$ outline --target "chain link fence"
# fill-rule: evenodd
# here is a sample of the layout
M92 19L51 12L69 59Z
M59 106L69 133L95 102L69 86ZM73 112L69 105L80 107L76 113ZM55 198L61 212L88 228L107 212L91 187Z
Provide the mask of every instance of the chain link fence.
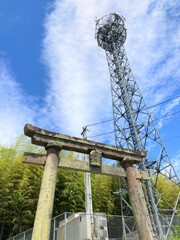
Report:
M51 226L51 231L49 240L78 240L82 239L95 240L139 240L135 225L134 218L133 216L124 216L124 217L117 215L108 215L101 213L97 213L92 216L88 215L84 213L64 213L57 216L52 219ZM31 240L32 234L33 229L29 229L29 230L22 233L13 237L7 240ZM176 215L172 223L172 227L170 233L171 236L174 236L174 240L177 233L176 229L180 224L180 218ZM163 218L162 223L170 221L170 216L164 214ZM164 231L167 229L165 227Z

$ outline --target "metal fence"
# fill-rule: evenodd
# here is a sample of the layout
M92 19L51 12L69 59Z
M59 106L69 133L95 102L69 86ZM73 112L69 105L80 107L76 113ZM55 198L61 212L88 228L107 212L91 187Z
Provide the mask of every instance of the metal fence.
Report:
M52 219L51 227L51 231L49 240L79 240L78 234L82 237L82 235L88 231L90 231L91 237L81 238L83 239L106 240L139 240L135 225L134 218L133 216L124 216L124 217L117 215L107 215L100 213L96 213L92 216L88 215L84 213L64 213L57 216ZM28 231L23 232L20 234L8 239L9 240L31 240L32 232L33 229L29 229ZM175 216L173 223L173 226L179 226L180 222L178 216ZM172 227L171 235L175 235L174 227ZM164 219L169 219L169 215L164 215ZM90 223L89 228L87 224L87 219L89 219ZM86 225L82 225L85 218L86 220ZM89 230L93 228L93 231Z

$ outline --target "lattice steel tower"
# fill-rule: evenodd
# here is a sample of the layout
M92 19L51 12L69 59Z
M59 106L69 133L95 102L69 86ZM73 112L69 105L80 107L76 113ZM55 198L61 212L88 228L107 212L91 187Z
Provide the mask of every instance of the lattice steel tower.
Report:
M149 150L147 156L143 163L137 167L149 172L150 176L154 179L153 181L156 185L159 175L161 174L165 177L172 180L175 184L179 184L179 180L177 175L167 153L164 145L160 137L145 103L143 97L135 80L129 64L123 44L125 42L127 33L124 24L124 18L119 16L116 12L103 17L96 22L96 36L98 44L101 47L105 50L110 74L113 110L113 115L115 134L116 145L125 148L137 150L145 149ZM171 218L167 220L160 215L161 211L158 207L159 199L163 197L157 192L153 185L151 180L145 184L144 196L147 204L147 210L155 238L167 239L168 234L170 229L173 217L176 212L178 201L175 207L170 205L171 213Z

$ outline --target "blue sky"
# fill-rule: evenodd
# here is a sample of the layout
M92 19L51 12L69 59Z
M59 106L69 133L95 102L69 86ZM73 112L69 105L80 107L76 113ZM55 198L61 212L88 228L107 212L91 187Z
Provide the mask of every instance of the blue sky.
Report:
M83 0L67 0L19 1L1 0L0 5L0 106L1 110L0 127L0 144L7 145L13 143L18 136L23 133L24 124L28 122L43 128L80 137L82 126L112 118L112 113L109 74L104 50L98 47L95 38L95 19L112 12L117 12L126 18L127 38L125 45L127 55L136 80L148 106L155 104L180 94L180 2L168 0L145 0L141 1L133 0L118 1L112 0ZM157 122L160 134L171 158L177 167L180 154L179 146L180 128L180 113ZM154 119L158 117L180 110L179 98L151 110ZM113 124L110 122L89 128L88 136L91 136L107 132L113 131ZM111 134L92 139L100 141L114 144L114 136Z
M45 11L47 2L45 1L27 1L20 0L14 1L6 0L8 1L1 1L0 6L1 7L0 14L0 33L1 41L0 45L1 49L1 54L4 54L7 59L10 63L12 69L15 75L17 82L19 82L28 95L39 95L39 96L43 94L43 87L41 85L45 76L44 71L44 67L40 64L41 46L41 42L43 35L43 23L45 15Z

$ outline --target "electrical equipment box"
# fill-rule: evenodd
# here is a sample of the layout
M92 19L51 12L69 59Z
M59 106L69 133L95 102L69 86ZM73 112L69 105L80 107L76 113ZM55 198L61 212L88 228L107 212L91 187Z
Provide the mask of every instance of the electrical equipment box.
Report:
M89 218L83 213L75 213L63 221L62 220L59 224L59 228L56 229L56 239L54 240L91 240L91 227L90 218Z
M108 237L108 232L107 223L106 214L104 213L95 213L94 216L94 235L93 240L95 239L100 240L106 240L110 239Z
M104 213L97 213L92 216L88 215L84 213L75 213L66 219L60 222L58 228L56 228L55 236L55 240L108 240L108 234L107 225L106 214Z

